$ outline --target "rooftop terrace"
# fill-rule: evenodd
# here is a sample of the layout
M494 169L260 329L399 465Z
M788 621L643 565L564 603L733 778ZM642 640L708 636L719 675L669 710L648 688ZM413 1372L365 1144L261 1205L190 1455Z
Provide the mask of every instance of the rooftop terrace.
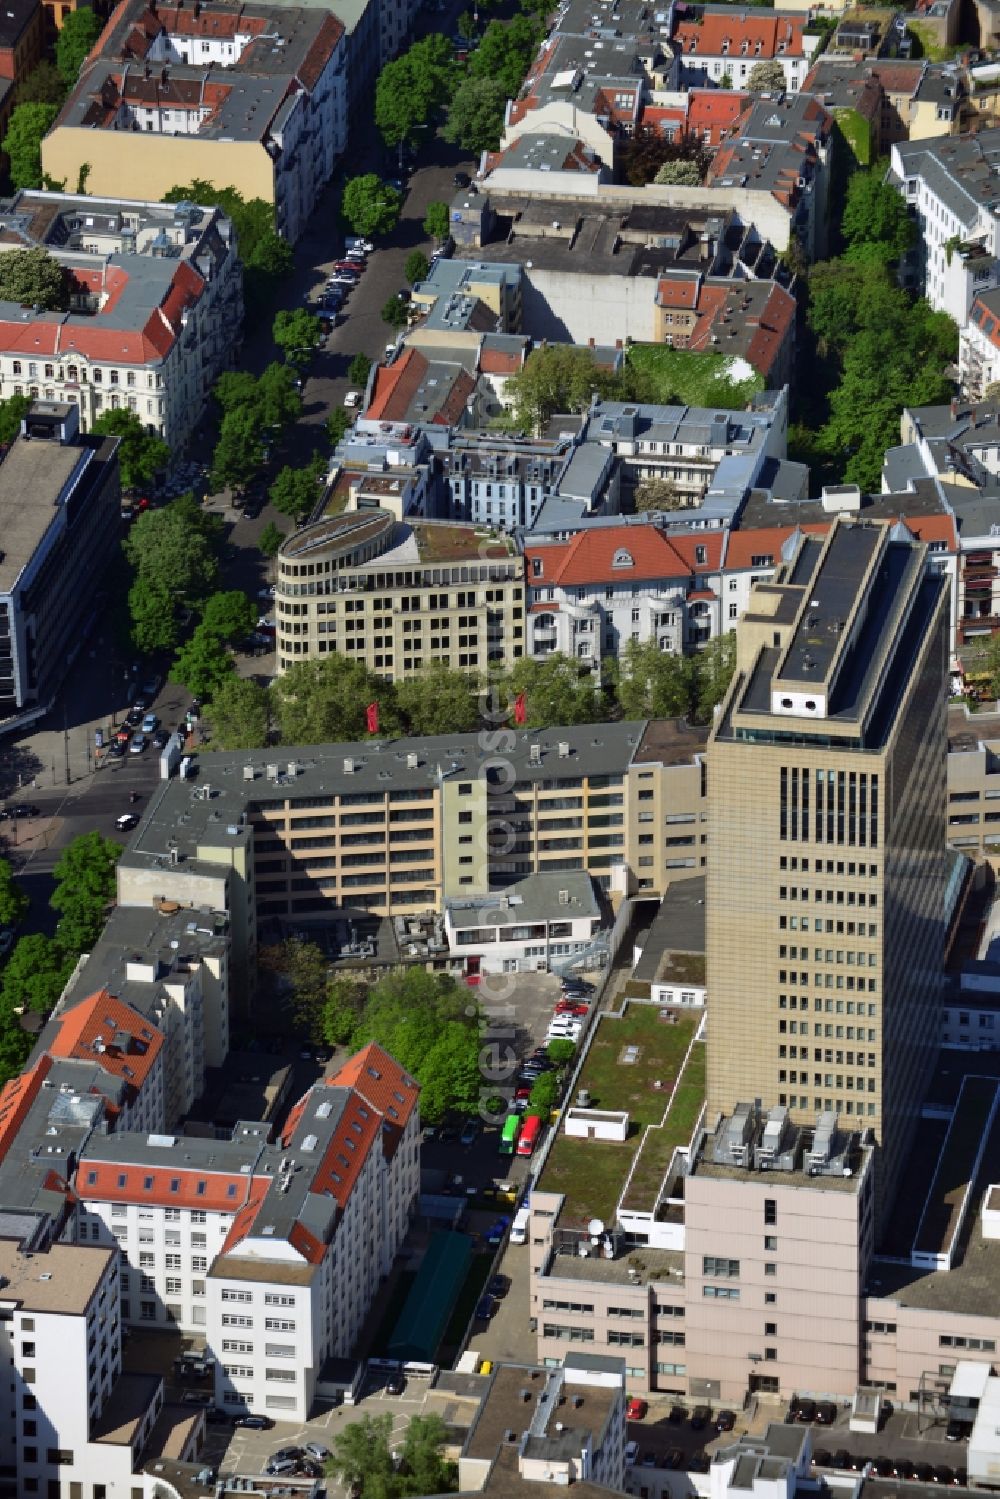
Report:
M704 1100L704 1052L699 1042L684 1067L701 1015L631 1002L620 1017L603 1015L576 1086L589 1092L591 1108L629 1112L629 1137L622 1143L588 1140L560 1135L549 1154L538 1188L566 1196L560 1226L585 1225L592 1217L611 1222L634 1161L634 1187L630 1184L628 1204L633 1210L652 1211L675 1146L688 1141ZM657 1127L647 1146L643 1136L647 1125Z

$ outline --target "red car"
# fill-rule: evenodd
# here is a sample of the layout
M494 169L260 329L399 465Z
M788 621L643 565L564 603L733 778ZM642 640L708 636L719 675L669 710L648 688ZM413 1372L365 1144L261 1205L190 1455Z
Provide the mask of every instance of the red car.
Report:
M515 1094L515 1100L526 1100L530 1099L531 1092L531 1088L527 1086L521 1086L516 1089Z
M340 273L350 273L360 277L362 268L356 261L339 261L334 263L334 270Z
M555 1008L555 1013L577 1017L582 1017L588 1015L588 1008L585 1004L577 1003L570 1001L560 1001Z
M646 1416L648 1409L648 1405L646 1401L637 1397L632 1397L627 1401L626 1414L627 1420L641 1420Z

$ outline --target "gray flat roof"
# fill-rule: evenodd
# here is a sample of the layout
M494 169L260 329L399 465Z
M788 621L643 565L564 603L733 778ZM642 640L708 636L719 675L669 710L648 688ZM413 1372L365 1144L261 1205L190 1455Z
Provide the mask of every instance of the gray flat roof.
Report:
M0 463L0 594L12 589L49 529L59 518L58 503L75 470L85 466L94 452L91 446L64 445L55 440L33 441L18 438Z
M398 792L424 791L429 799L441 780L479 779L496 757L478 734L454 735L291 747L272 750L201 752L197 780L172 779L158 788L122 859L125 866L168 868L172 846L184 862L195 859L198 847L234 847L248 840L250 828L242 821L247 808L352 796L380 799ZM519 783L526 784L625 772L642 741L646 725L642 720L512 732L513 743L505 753ZM532 744L542 748L538 765L530 758ZM279 768L278 780L268 778L267 766ZM568 757L559 756L559 743L569 744ZM253 769L253 780L245 777L247 766Z
M112 1259L113 1251L107 1248L56 1243L43 1253L36 1252L29 1256L21 1253L16 1243L0 1239L0 1274L4 1278L0 1295L0 1301L12 1301L24 1312L79 1314L85 1313Z
M446 902L452 924L456 929L473 928L485 925L506 925L575 919L584 916L599 918L601 911L591 876L585 872L567 870L535 873L504 887L503 892L472 898L449 898ZM568 898L564 901L561 897L564 892Z

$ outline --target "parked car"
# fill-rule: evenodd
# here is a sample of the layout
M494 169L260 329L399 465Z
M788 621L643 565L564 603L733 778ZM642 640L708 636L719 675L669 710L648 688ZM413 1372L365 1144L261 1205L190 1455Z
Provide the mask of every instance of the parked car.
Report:
M915 1465L907 1459L901 1458L894 1461L894 1476L905 1481L912 1480L915 1472Z
M132 813L123 813L116 819L115 826L119 831L128 831L138 825L140 819L138 814Z
M669 1412L667 1419L670 1424L680 1424L684 1421L686 1413L685 1408L677 1404L673 1404Z
M290 1475L294 1473L298 1465L297 1460L290 1458L273 1458L264 1466L264 1473L268 1476Z
M488 1294L484 1294L479 1299L476 1306L475 1313L476 1320L490 1321L496 1309L496 1304L493 1297Z
M877 1456L871 1463L871 1467L874 1473L880 1478L886 1478L891 1477L893 1469L893 1464L892 1460L884 1456Z
M6 816L12 820L25 820L41 816L41 810L37 805L31 804L15 804L7 809Z
M161 751L165 748L170 738L170 734L168 730L161 728L152 736L152 744L156 750Z
M734 1430L736 1420L735 1413L730 1410L723 1410L717 1414L715 1422L716 1431L720 1433Z
M13 947L15 939L15 932L10 928L5 928L0 931L0 957L6 957Z
M631 1397L628 1401L626 1407L626 1416L627 1420L640 1420L644 1419L648 1411L648 1403L644 1400L638 1397Z
M704 1429L708 1424L711 1419L711 1411L709 1407L704 1405L698 1405L693 1410L690 1417L690 1425L691 1429L696 1431Z
M634 1465L638 1459L639 1453L639 1447L637 1441L631 1440L625 1444L624 1459L626 1467Z
M506 1295L510 1288L510 1278L504 1274L498 1273L492 1276L488 1282L486 1289L489 1294L496 1298L501 1298Z
M152 734L159 727L159 719L156 713L151 711L146 713L142 720L141 727L142 732L146 734Z
M406 1379L404 1375L400 1373L395 1373L390 1375L385 1384L385 1390L387 1394L394 1396L398 1396L403 1394L406 1388Z
M304 1449L298 1446L288 1446L274 1452L269 1460L271 1463L285 1459L297 1460L305 1456Z
M352 409L358 406L362 398L362 393L357 390L349 390L345 395L343 405L347 408Z
M306 1442L304 1448L305 1453L321 1462L328 1460L332 1455L331 1450L320 1442Z
M274 1422L269 1416L252 1413L235 1417L234 1425L237 1427L256 1430L269 1430L273 1428Z
M125 743L115 740L109 747L107 751L107 757L110 759L119 759L123 758L126 752L126 748L127 738Z
M493 1245L499 1244L502 1240L508 1228L510 1221L507 1216L500 1216L489 1228L486 1235L487 1243Z
M955 1419L950 1419L946 1427L945 1436L946 1440L950 1442L958 1442L964 1440L968 1433L968 1429L965 1423Z
M206 1407L211 1405L213 1400L212 1394L207 1391L185 1390L181 1396L181 1402L185 1404Z
M141 731L133 737L129 747L129 753L132 755L141 755L147 749L147 741L145 736Z
M817 1403L815 1418L816 1423L822 1425L834 1425L837 1415L837 1407L835 1403L830 1401L821 1401Z
M307 1458L299 1459L294 1471L294 1475L315 1479L323 1478L325 1470L322 1464Z
M461 189L468 188L472 179L466 171L459 171L454 174L453 182L455 187ZM467 44L462 43L463 47Z
M479 1137L480 1129L479 1123L476 1119L471 1119L466 1122L460 1134L460 1144L464 1147L471 1147Z
M827 1467L831 1466L832 1460L830 1452L825 1449L819 1448L814 1451L812 1458L813 1465L820 1467Z
M815 1401L810 1400L804 1400L797 1402L795 1408L795 1420L799 1423L807 1424L813 1422L816 1417L817 1406Z

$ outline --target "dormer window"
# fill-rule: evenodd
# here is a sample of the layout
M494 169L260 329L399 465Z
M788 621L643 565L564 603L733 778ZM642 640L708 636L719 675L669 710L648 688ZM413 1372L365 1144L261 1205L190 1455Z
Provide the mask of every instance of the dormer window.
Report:
M630 568L634 566L634 559L630 553L624 548L620 548L615 553L612 560L612 568Z
M722 39L721 50L722 55L728 55L730 46L730 39L726 37Z
M749 48L749 43L746 39L741 42L741 55L747 55Z
M762 41L758 40L755 44L754 55L759 56L762 50ZM779 44L779 50L781 50L781 44Z

